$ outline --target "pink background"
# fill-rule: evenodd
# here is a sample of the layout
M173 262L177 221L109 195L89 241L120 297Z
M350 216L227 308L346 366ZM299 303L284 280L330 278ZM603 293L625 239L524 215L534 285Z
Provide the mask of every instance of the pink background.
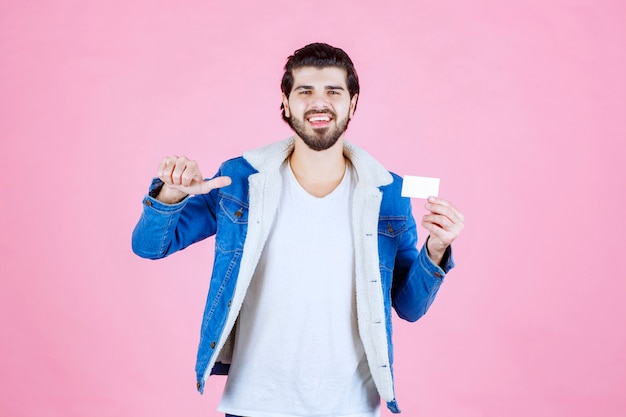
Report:
M442 177L441 195L453 200L466 214L466 230L455 246L458 268L451 273L430 313L416 325L395 321L397 395L405 416L445 416L626 416L626 302L626 270L623 263L625 191L626 7L622 1L520 1L483 0L380 2L350 1L131 1L3 1L0 7L0 276L0 416L214 416L224 379L211 379L205 396L196 394L193 366L212 255L212 239L158 263L139 259L130 251L130 233L141 211L141 199L162 155L184 154L198 160L209 177L221 161L291 134L279 117L279 83L286 56L306 43L321 40L343 47L354 58L361 80L362 96L347 137L377 156L387 167L399 173ZM416 216L423 214L422 201L415 201Z

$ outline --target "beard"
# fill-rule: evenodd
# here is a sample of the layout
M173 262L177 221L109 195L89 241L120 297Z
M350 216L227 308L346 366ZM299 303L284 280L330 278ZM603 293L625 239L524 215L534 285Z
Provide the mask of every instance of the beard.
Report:
M296 119L291 115L288 120L288 124L310 149L317 151L323 151L328 149L335 145L339 139L347 129L350 119L348 115L342 120L337 121L335 112L329 110L324 112L316 111L310 111L305 113L302 120ZM307 131L306 118L311 114L319 114L325 113L330 115L336 124L323 128L312 129L311 133Z

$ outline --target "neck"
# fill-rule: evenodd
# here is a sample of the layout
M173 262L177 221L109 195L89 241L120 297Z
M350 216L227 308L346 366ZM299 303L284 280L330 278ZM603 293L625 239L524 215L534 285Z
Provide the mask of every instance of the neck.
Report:
M346 167L346 160L343 154L343 138L340 138L334 146L329 149L322 151L315 151L311 149L296 135L294 151L290 157L290 162L291 168L296 178L302 187L310 194L317 197L323 197L331 193L342 182Z

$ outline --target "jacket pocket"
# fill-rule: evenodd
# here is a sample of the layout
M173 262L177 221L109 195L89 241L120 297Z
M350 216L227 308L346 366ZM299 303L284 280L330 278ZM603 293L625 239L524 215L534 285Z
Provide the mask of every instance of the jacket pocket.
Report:
M379 235L383 235L388 237L395 238L406 230L407 230L407 216L396 216L392 217L379 217L378 230Z
M225 196L220 199L219 203L217 216L218 220L218 225L215 244L217 250L224 252L239 251L243 250L244 243L247 231L248 221L248 215L249 211L248 206L235 199Z
M407 216L380 216L378 224L378 237L379 257L381 272L385 269L389 271L393 271L399 238L407 229Z
M227 197L223 197L220 201L220 212L226 216L232 223L239 224L248 224L248 206L240 202L233 199Z

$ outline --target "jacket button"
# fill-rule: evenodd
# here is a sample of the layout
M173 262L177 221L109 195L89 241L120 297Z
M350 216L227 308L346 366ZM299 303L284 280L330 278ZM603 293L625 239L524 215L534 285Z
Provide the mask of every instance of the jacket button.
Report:
M442 277L441 273L437 272L435 272L434 275L435 277L440 278Z
M145 205L149 207L153 206L152 205L152 201L151 201L147 199L145 201Z
M392 228L391 223L388 223L387 230L390 232L388 233L393 233L394 231L393 226Z
M210 346L211 349L214 349L216 344L214 341L213 341Z
M239 210L234 213L235 217L239 218L242 217L243 213L241 207Z

